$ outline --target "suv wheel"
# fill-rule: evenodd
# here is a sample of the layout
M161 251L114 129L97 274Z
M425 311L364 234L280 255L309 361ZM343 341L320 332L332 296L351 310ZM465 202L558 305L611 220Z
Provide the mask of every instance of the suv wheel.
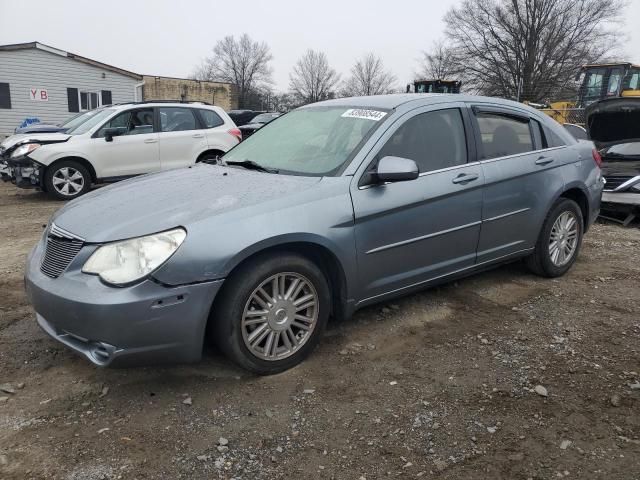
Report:
M545 220L533 253L526 261L529 268L538 275L549 277L557 277L566 273L571 267L577 258L581 245L583 233L583 217L579 206L572 200L565 198L560 198L551 209Z
M46 169L44 180L46 192L50 195L57 199L68 200L75 198L85 193L89 190L91 183L91 176L85 167L78 162L71 160L66 160L57 163Z
M317 344L327 323L330 306L330 295L327 281L321 270L312 262L304 257L294 254L280 254L260 257L243 266L226 281L221 300L214 312L210 334L217 345L235 363L253 372L264 375L277 373L293 367L304 360Z

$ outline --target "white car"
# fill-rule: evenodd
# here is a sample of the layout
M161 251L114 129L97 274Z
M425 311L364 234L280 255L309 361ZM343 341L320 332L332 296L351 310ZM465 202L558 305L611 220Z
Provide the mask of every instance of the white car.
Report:
M92 184L110 182L138 175L183 167L202 161L213 161L240 142L241 132L222 108L199 103L160 102L156 101L116 105L97 109L79 125L65 133L40 134L11 137L1 145L0 154L6 164L1 176L24 188L39 188L56 198L68 200L86 193Z

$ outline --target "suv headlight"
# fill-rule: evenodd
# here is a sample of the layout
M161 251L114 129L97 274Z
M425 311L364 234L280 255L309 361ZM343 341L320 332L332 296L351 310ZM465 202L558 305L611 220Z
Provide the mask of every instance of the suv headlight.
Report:
M151 235L103 245L96 250L85 263L82 269L83 273L96 274L107 283L119 286L126 285L141 279L151 273L171 257L183 242L186 237L186 231L181 228L175 229Z
M32 152L41 146L40 144L31 143L27 143L18 147L12 154L11 156L12 158L21 156L26 155Z

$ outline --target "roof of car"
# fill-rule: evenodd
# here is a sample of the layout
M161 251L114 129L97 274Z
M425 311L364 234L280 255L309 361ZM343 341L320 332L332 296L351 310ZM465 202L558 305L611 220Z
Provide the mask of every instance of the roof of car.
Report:
M361 107L389 109L394 109L402 105L412 103L419 105L425 105L446 102L458 101L465 102L485 102L510 106L517 106L521 108L528 109L524 104L504 99L493 97L486 97L461 94L411 93L395 94L341 98L337 99L324 101L308 105L308 107L325 106L338 106Z
M132 102L127 102L109 105L105 105L99 108L113 108L122 109L132 107L141 107L148 106L152 107L157 106L172 107L172 106L206 108L212 108L221 109L221 107L203 102L196 102L164 101L160 100L156 101L150 100L152 101Z

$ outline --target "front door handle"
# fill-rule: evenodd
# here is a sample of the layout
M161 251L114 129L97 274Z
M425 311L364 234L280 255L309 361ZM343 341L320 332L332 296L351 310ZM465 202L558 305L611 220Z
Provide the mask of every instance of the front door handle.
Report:
M157 139L148 139L144 140L144 143L149 144L157 143Z
M474 173L475 174L465 174L463 173L452 179L452 183L457 184L464 184L477 180L479 177L479 175Z
M553 162L554 160L553 158L541 156L536 160L535 164L538 165L542 166L547 165Z
M194 134L193 133L192 138L204 138L204 135L202 134Z

